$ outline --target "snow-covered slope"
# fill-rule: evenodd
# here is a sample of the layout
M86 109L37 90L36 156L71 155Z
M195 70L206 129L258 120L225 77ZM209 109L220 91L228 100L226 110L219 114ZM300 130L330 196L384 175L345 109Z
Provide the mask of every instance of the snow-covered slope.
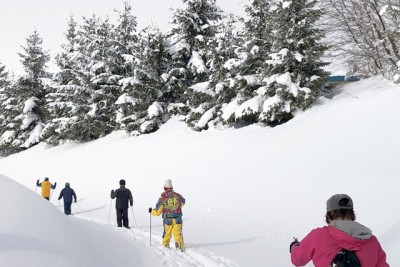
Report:
M353 198L358 221L372 229L387 253L390 266L400 265L397 249L400 243L400 214L397 209L400 167L400 87L382 78L374 78L347 85L332 100L321 99L315 107L285 124L274 128L251 126L239 129L211 130L199 133L192 131L179 121L172 120L155 133L137 137L129 137L120 132L83 145L72 144L51 148L40 145L21 153L0 160L0 172L34 191L36 179L47 177L61 185L68 181L82 200L72 207L77 216L67 217L39 197L20 201L9 201L10 195L17 195L21 191L13 187L0 194L9 196L1 202L4 207L11 207L6 213L11 219L2 218L1 229L12 227L14 221L25 221L32 219L33 224L29 231L17 228L6 235L16 234L25 238L37 232L42 237L44 230L38 226L42 222L56 237L51 241L63 243L87 233L82 254L64 253L59 249L55 253L67 261L73 256L85 262L84 266L118 266L114 265L92 265L87 254L98 253L111 262L116 253L124 254L120 260L130 260L138 266L205 266L290 266L288 246L294 236L303 238L313 227L324 226L325 202L334 193L347 193ZM152 218L153 245L149 247L149 216L147 208L155 205L166 178L172 179L176 190L187 199L184 209L184 235L188 250L184 255L161 249L162 222L160 218ZM134 196L134 219L131 213L131 226L139 226L130 230L114 230L115 212L109 196L111 189L116 189L121 178L125 179ZM94 232L100 227L106 233L112 231L130 245L128 250L124 244L114 245L109 253L101 253L104 244L89 236L88 228ZM134 250L144 259L154 259L156 263L135 262ZM56 198L62 188L57 188L52 199L53 204L58 205ZM20 218L19 209L33 210ZM40 248L34 257L39 258L42 253ZM23 240L14 245L23 247ZM44 248L57 249L52 245Z
M0 266L14 267L25 266L78 267L97 266L101 267L120 266L131 266L133 261L139 266L161 266L161 260L153 257L151 253L142 244L130 241L117 233L100 225L91 223L74 217L67 217L49 202L21 185L0 174L0 202L2 215L0 219Z

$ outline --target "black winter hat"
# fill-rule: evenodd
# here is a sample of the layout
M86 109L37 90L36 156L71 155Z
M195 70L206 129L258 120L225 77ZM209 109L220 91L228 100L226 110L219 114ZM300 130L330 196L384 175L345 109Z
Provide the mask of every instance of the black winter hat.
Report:
M119 182L120 185L125 185L126 183L124 179L121 179Z

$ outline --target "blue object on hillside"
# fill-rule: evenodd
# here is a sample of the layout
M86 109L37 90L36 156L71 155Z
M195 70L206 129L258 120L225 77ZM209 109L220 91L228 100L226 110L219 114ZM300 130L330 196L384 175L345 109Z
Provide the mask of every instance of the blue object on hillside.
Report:
M360 77L358 76L351 76L347 78L346 81L351 82L355 81L359 81L360 79Z
M327 81L330 82L344 82L344 80L345 76L328 76Z
M342 76L338 75L336 76L330 76L327 78L327 82L350 82L359 81L360 79L360 77L358 76L351 76L346 78L346 76Z

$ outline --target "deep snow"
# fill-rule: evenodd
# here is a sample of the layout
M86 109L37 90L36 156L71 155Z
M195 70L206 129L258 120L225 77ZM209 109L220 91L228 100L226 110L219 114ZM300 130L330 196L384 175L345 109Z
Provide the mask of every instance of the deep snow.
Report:
M302 238L313 228L324 225L325 202L334 193L347 193L353 198L358 221L372 229L388 255L388 261L391 266L400 266L400 260L397 252L400 239L400 214L397 207L400 167L399 161L400 149L400 87L380 77L346 85L343 89L337 89L333 99L321 98L316 106L287 123L273 128L254 125L238 129L210 130L200 133L194 132L177 120L171 120L155 133L132 138L120 131L99 140L83 144L69 144L47 149L43 143L23 152L0 160L0 172L27 187L30 191L5 178L0 178L2 216L0 222L1 235L0 266L87 266L117 266L115 259L138 266L272 266L276 267L291 266L288 248L293 236ZM173 180L174 188L187 199L184 209L184 237L188 248L185 254L173 250L169 251L160 246L162 231L161 218L152 218L153 245L149 246L149 220L148 207L154 207L167 177ZM120 178L125 179L134 196L134 217L130 213L130 225L139 227L129 230L116 228L114 207L110 207L110 190L117 188ZM56 200L64 182L70 182L81 201L71 207L76 216L64 216ZM50 204L34 193L36 179L47 177L58 183ZM16 254L20 260L15 262Z

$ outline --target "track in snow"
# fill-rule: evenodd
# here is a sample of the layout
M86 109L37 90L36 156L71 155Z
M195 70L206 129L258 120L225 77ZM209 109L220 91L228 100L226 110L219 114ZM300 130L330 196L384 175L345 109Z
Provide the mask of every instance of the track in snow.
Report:
M103 225L119 232L123 232L125 234L134 242L140 243L146 247L160 258L164 266L169 267L237 267L239 266L230 260L200 248L197 248L185 246L185 253L175 249L167 249L161 245L162 238L160 236L152 234L151 243L150 247L150 239L149 232L135 228L127 229L123 228L119 228L114 224L110 224L102 220L96 218L92 218L81 215L77 217L99 224Z

